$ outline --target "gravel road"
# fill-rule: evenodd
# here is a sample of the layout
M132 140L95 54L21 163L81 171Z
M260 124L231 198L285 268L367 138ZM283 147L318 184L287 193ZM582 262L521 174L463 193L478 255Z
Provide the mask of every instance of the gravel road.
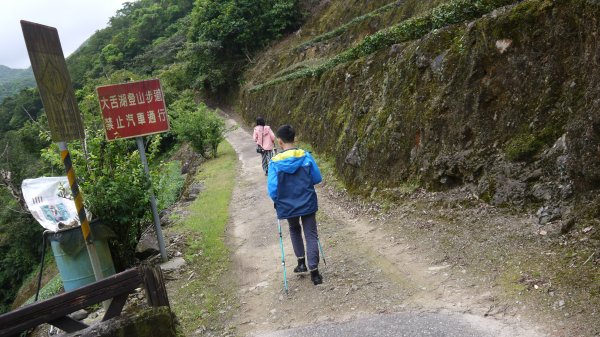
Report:
M272 203L266 194L266 181L250 132L231 118L227 120L227 139L237 152L241 166L230 209L231 221L227 234L227 243L231 247L233 264L232 277L236 277L239 285L238 298L240 307L232 322L240 336L470 336L544 336L534 326L518 317L490 315L496 305L493 294L474 288L462 278L464 271L446 264L425 261L414 253L414 246L420 244L392 236L380 228L366 215L349 209L322 187L318 188L320 209L317 216L320 234L329 265L320 265L325 282L318 286L311 285L308 277L292 273L294 258L284 221L284 244L288 266L289 296L282 293L283 281L276 221Z

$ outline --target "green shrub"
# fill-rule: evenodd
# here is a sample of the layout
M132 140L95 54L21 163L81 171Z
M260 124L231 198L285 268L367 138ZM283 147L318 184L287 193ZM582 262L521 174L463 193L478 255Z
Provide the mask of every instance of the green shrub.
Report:
M117 234L117 238L109 242L115 266L118 270L123 270L135 262L135 248L142 233L143 225L151 222L149 199L150 182L144 172L135 140L123 139L110 142L106 141L97 99L94 88L99 85L122 82L126 79L138 80L138 75L124 71L116 71L109 78L91 82L77 92L79 107L85 120L85 141L71 141L69 148L80 187L82 191L86 207L92 214L94 218L100 219ZM62 175L64 171L56 145L52 145L42 151L42 157L55 167L55 171ZM158 150L161 137L156 135L144 138L150 143L147 153L150 163ZM157 171L156 166L152 170ZM150 173L156 175L155 171Z
M116 233L117 238L110 241L111 251L117 270L122 270L130 266L135 260L135 248L141 235L143 224L149 221L150 214L149 199L149 193L150 183L143 170L135 142L131 140L121 140L110 142L105 141L103 131L87 129L85 147L79 142L73 142L70 146L70 152L86 207L92 214L94 218L100 219ZM54 162L57 166L61 166L56 147L52 146L43 153L44 158Z
M216 158L218 145L224 138L223 134L224 128L224 121L218 116L216 112L210 109L203 103L196 105L191 94L185 94L171 106L170 110L173 117L172 128L177 140L189 142L194 149L202 156L206 158L211 156Z
M161 163L156 173L161 172L152 177L152 181L154 189L156 192L156 196L159 210L164 209L172 205L178 200L184 185L184 178L181 174L181 164L177 161L170 161L172 162Z
M63 283L61 276L57 274L44 286L40 290L38 301L43 301L55 296L63 292L64 292L64 288ZM33 297L28 298L24 305L32 304L35 300L35 296L31 296Z

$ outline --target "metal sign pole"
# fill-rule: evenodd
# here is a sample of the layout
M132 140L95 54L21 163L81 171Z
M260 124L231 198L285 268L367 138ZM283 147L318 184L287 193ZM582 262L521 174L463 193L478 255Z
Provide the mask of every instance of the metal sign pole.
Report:
M156 199L151 188L150 193L150 201L156 233L162 260L164 262L168 261L161 227L160 220L157 208L157 204ZM136 141L137 145L140 155L144 170L150 182L151 182L151 178L150 174L144 146L143 137L136 137Z
M103 274L99 258L93 241L93 237L83 203L83 196L79 189L76 178L71 159L66 142L57 142L61 153L61 159L64 165L78 214L84 239L90 259L96 281L103 279Z

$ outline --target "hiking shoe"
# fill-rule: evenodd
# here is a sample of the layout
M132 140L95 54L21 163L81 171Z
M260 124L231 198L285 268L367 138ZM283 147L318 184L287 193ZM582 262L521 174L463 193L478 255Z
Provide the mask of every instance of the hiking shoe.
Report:
M317 269L310 271L311 275L311 281L312 281L314 285L322 284L323 280L321 275Z
M298 258L298 263L297 267L294 268L294 273L303 273L308 271L307 267L305 263L305 258Z

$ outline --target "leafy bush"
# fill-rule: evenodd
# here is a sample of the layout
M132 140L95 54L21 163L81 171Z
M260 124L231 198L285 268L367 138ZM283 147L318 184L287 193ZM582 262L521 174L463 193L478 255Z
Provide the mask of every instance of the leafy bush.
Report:
M92 213L94 218L100 219L116 233L117 238L110 243L113 260L118 270L123 270L134 262L135 247L142 233L142 224L148 221L150 212L148 193L150 184L143 170L135 142L130 140L122 140L111 142L105 141L103 131L86 129L86 143L72 142L69 149L74 163L79 185L82 191L87 209ZM43 152L43 157L56 165L58 170L61 164L54 145Z
M46 300L55 296L63 292L64 292L64 288L63 281L60 275L57 274L43 287L40 290L38 301ZM25 305L31 304L35 301L35 296L31 296L24 304Z
M0 132L5 132L11 130L16 130L22 127L26 121L37 118L42 108L42 103L37 89L32 88L21 90L17 95L5 98L0 105Z
M216 112L210 109L203 103L196 105L191 94L189 92L173 104L170 108L171 114L175 117L172 122L172 128L178 140L189 142L194 149L204 157L217 157L217 148L219 144L224 138L223 134L224 128L224 121L218 116Z
M118 271L126 268L134 262L135 247L141 235L143 224L150 222L149 192L150 182L145 175L135 141L129 140L106 141L95 90L95 86L122 82L126 79L138 80L139 76L128 71L116 71L108 78L90 82L83 88L77 91L77 96L85 124L85 140L70 142L69 148L80 187L83 194L86 207L96 218L100 219L117 234L117 238L109 242L114 262ZM42 157L54 166L57 172L64 173L56 145L52 145L42 151ZM148 158L152 159L158 150L161 136L146 137L149 141Z
M189 88L189 84L187 81L186 68L185 64L181 63L176 63L171 65L162 71L160 75L161 83L163 87L165 102L175 102L183 91Z
M31 216L21 213L23 212L5 189L0 188L0 202L2 205L0 212L0 249L0 314L10 310L10 306L15 296L15 291L19 288L21 283L38 263L41 250L41 240L43 228L36 223Z
M39 176L44 167L36 154L32 152L40 149L41 143L30 138L30 133L35 127L28 123L23 129L16 131L10 131L0 136L0 146L1 150L0 157L0 312L5 311L14 297L14 292L19 286L22 280L38 262L38 257L41 252L41 236L43 229L26 210L21 197L21 184L24 178Z

